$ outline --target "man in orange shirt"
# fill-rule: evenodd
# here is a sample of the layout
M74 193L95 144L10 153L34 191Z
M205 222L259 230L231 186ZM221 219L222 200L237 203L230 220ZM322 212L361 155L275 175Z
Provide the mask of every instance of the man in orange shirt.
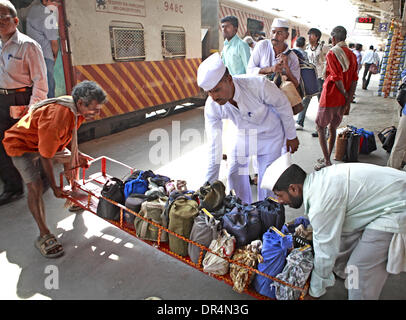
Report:
M333 48L326 54L326 72L317 115L315 120L318 133L319 141L324 157L318 160L313 169L318 170L324 167L331 165L330 157L335 144L336 134L336 130L340 124L346 110L349 111L350 105L356 88L358 77L358 73L357 60L355 55L347 46L345 41L347 33L346 29L341 26L336 26L331 33ZM325 130L329 125L329 139L328 148L325 134Z
M44 190L43 186L46 179L52 189L55 197L62 198L66 195L63 190L56 185L53 170L53 161L59 159L65 159L68 154L68 161L64 161L65 171L68 179L75 178L76 168L80 166L85 167L89 158L78 151L77 130L85 120L93 120L99 113L102 105L106 100L106 94L96 83L89 81L83 81L75 86L72 91L72 96L65 96L45 100L37 103L30 107L28 113L6 132L3 142L4 147L27 186L28 192L28 206L39 228L40 236L35 240L35 245L44 257L55 258L64 254L63 247L47 227L45 217L45 209L42 196ZM67 146L71 151L65 149Z

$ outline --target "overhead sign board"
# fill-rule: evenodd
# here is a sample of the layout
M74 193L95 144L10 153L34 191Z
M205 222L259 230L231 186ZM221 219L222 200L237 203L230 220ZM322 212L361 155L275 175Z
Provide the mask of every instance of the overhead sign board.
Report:
M388 30L388 23L381 23L380 22L378 31L381 32L387 32Z
M99 12L111 13L115 13L125 15L142 16L146 16L145 9L145 0L124 0L126 1L118 0L95 0L96 11Z
M356 29L371 30L374 28L375 18L367 17L357 17L356 20L355 27Z

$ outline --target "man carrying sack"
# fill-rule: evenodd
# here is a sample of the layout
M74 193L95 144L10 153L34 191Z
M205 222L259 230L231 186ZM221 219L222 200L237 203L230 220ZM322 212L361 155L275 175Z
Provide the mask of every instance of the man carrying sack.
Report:
M230 190L234 189L238 197L245 203L252 203L252 198L248 172L248 158L256 154L258 162L258 200L262 200L272 193L259 187L265 168L281 155L281 149L286 148L293 153L298 149L299 142L296 136L295 124L291 106L285 95L270 81L264 77L243 75L231 76L223 63L219 54L215 53L202 62L198 69L197 76L197 84L207 92L209 96L206 101L205 108L205 128L209 143L209 162L206 180L212 183L218 178L222 153L222 119L230 119L234 123L238 130L234 141L229 144L233 146L228 159L229 163L228 181Z
M3 142L4 147L27 186L28 192L28 206L38 226L40 234L35 242L35 246L45 258L56 258L64 254L62 246L47 227L45 216L45 208L42 196L45 191L44 183L48 182L56 198L63 198L67 194L56 185L53 170L53 161L56 160L64 164L66 177L70 181L75 180L78 167L86 167L89 157L79 152L78 147L77 130L85 120L93 120L99 113L102 105L106 100L106 94L96 83L89 81L83 81L75 86L72 91L72 96L65 96L45 100L32 105L27 114L6 132Z
M336 276L346 280L346 286L348 290L348 300L369 300L378 299L389 273L396 274L406 271L406 173L395 169L362 163L337 164L307 175L297 164L292 164L290 154L284 154L266 169L263 179L262 187L273 191L281 204L297 209L304 205L305 215L309 218L313 231L314 267L311 277L309 292L310 297L317 298L325 294L327 287L334 286Z

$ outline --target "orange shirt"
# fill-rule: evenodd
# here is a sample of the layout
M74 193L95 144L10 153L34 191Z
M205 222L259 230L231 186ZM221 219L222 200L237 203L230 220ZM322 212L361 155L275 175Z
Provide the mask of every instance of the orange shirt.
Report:
M20 156L28 152L38 152L45 158L53 158L56 152L61 151L68 145L72 138L72 132L74 125L74 116L68 107L56 104L51 104L35 110L31 116L31 121L27 115L5 132L5 136L3 140L3 144L6 151L9 156ZM77 127L79 128L85 119L83 116L78 116L78 120Z

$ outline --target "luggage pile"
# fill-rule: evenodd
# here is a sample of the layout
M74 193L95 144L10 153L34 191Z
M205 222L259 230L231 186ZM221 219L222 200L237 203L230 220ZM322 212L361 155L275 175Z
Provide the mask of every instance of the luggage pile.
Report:
M298 299L306 293L313 260L311 242L312 232L307 219L302 217L285 225L285 214L283 206L269 198L252 204L245 204L232 192L226 196L224 184L220 181L208 182L196 191L187 189L187 183L182 180L176 180L148 171L137 170L123 181L117 178L109 178L104 184L94 213L140 239L206 273L231 285L236 292L245 292L258 298L285 299ZM91 211L89 205L85 209ZM302 269L302 259L305 263Z
M337 133L335 155L335 160L339 161L350 162L358 162L358 154L369 154L377 149L375 137L374 132L348 125L347 127L337 129Z

